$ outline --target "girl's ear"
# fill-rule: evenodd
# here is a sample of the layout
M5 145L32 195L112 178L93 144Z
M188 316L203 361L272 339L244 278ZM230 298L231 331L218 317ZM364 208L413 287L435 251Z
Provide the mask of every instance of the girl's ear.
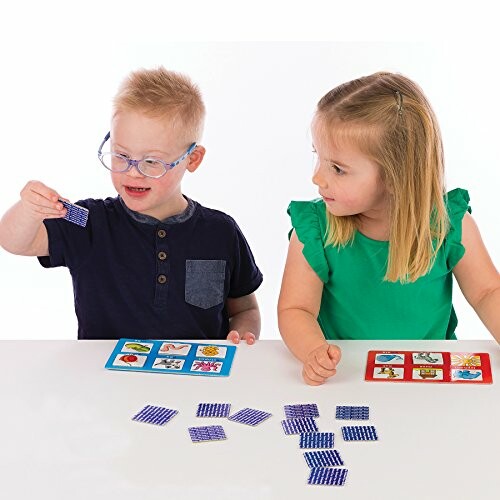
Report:
M198 167L201 163L204 157L206 150L203 146L199 145L197 145L193 152L190 154L188 158L189 162L186 168L189 172L193 173Z
M386 175L383 174L382 169L383 168L379 167L379 176L380 182L381 182L385 185L385 189L390 196L394 196L394 189L392 183L389 182Z

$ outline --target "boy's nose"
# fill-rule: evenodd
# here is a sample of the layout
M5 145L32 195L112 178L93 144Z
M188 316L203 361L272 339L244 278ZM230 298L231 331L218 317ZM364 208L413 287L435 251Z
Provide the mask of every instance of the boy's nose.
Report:
M124 172L126 173L126 175L137 178L142 178L145 176L139 171L138 167L138 163L134 161L128 171Z

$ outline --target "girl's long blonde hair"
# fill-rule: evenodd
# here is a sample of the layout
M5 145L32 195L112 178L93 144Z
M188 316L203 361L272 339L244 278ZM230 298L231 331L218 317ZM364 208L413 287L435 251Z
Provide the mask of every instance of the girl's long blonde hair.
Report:
M419 86L409 79L399 74L380 72L342 84L330 91L318 102L315 119L319 121L331 140L336 143L347 141L355 146L380 167L382 177L390 197L390 228L388 261L385 280L404 283L413 282L429 272L448 231L449 223L444 197L444 164L441 134L434 112ZM358 216L334 216L327 211L327 230L326 245L343 246L353 241L358 221Z

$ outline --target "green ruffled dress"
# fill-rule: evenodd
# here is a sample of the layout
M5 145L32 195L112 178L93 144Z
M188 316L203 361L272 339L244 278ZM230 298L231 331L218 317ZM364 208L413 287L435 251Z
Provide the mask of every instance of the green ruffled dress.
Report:
M364 340L373 339L406 340L429 339L433 340L456 339L455 331L457 319L452 303L452 270L466 251L461 243L462 221L466 211L470 212L468 191L461 189L455 189L447 194L445 200L450 220L450 229L430 272L413 283L404 284L384 281L388 256L388 242L370 239L359 232L355 233L353 244L342 247L324 246L326 227L326 207L322 199L307 202L293 201L289 204L288 213L298 238L304 245L303 253L307 261L324 284L318 321L326 339Z

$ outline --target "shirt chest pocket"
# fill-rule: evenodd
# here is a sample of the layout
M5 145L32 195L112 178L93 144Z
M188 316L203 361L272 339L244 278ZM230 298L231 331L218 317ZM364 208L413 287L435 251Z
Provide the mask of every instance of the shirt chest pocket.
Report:
M190 304L205 309L213 307L222 303L224 299L224 289L226 260L186 260L185 301Z

